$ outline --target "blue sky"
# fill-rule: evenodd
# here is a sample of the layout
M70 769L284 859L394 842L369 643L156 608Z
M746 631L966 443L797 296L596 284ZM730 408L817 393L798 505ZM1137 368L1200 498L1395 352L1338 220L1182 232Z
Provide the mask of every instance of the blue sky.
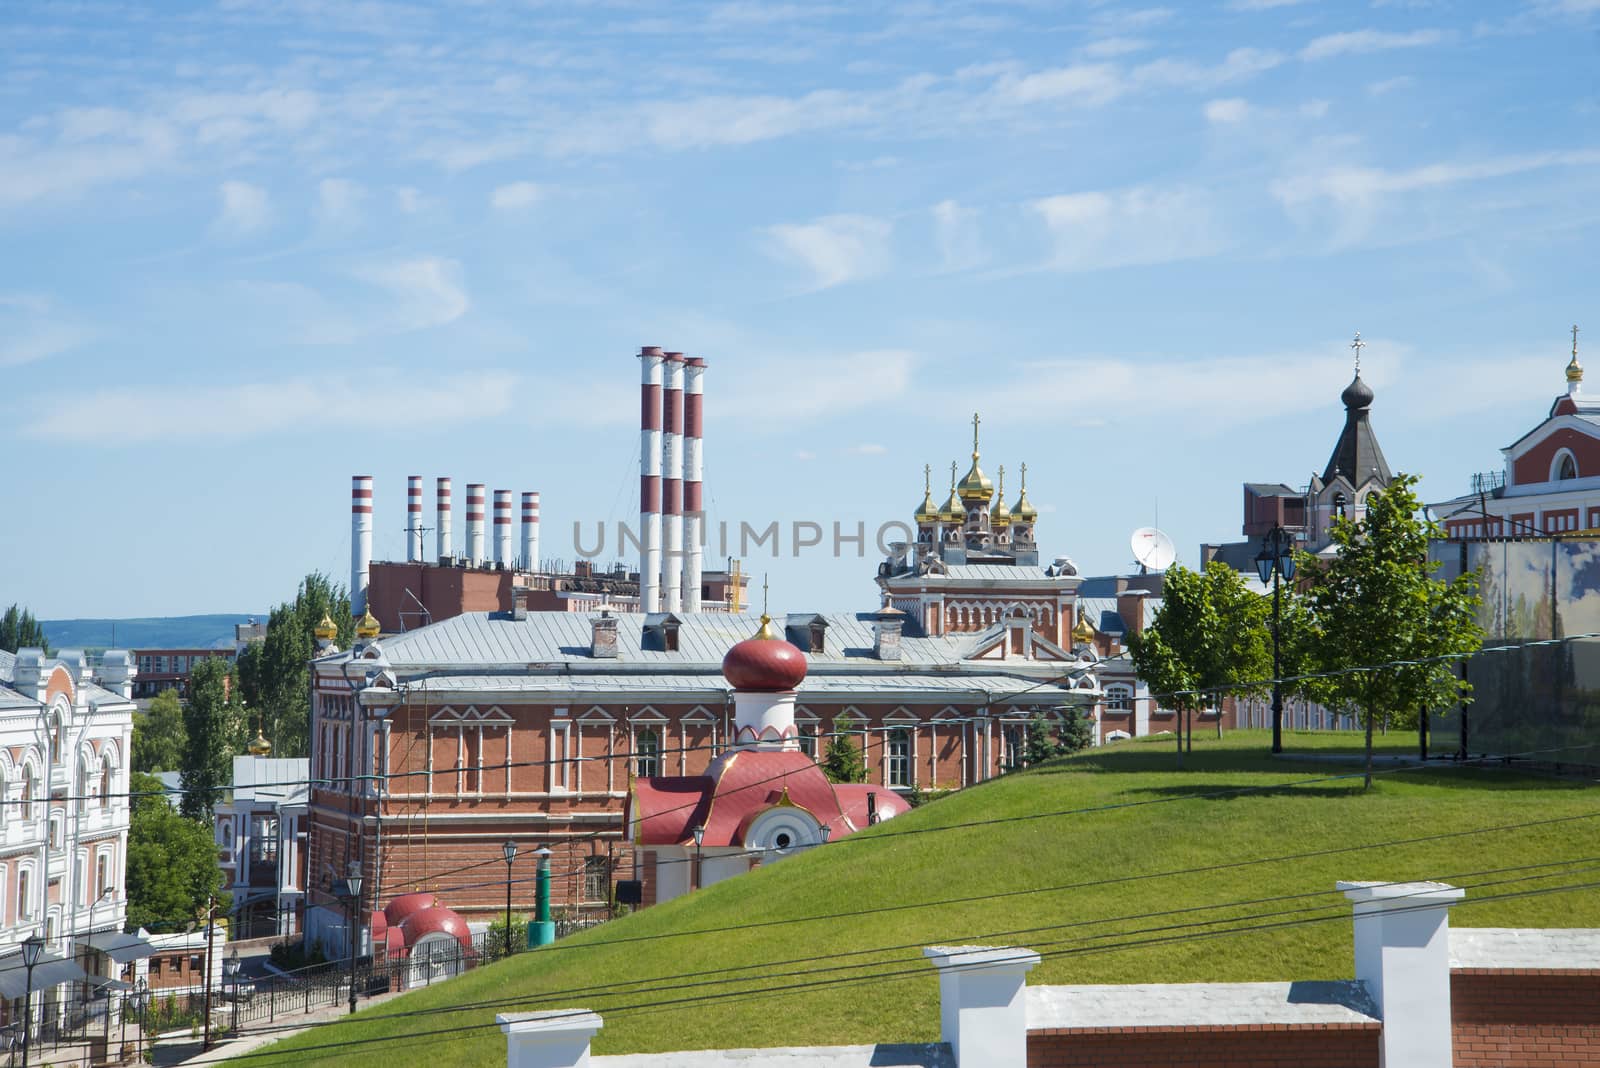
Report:
M1570 324L1594 320L1600 150L1600 0L1468 3L1229 0L1168 6L933 0L855 4L266 0L139 4L6 4L0 38L0 361L7 463L0 592L46 617L256 610L285 597L308 569L348 574L348 476L377 476L376 553L401 556L405 475L543 491L544 553L572 558L571 524L631 519L637 501L637 346L653 343L707 357L707 497L714 521L877 523L907 516L922 496L922 467L966 458L971 411L984 412L984 469L1027 463L1043 549L1097 573L1126 567L1128 532L1158 519L1191 564L1199 542L1238 537L1241 481L1279 479L1298 485L1326 462L1341 423L1351 334L1362 331L1379 437L1394 468L1422 473L1434 499L1458 492L1561 391ZM875 557L788 556L747 560L784 611L870 606Z

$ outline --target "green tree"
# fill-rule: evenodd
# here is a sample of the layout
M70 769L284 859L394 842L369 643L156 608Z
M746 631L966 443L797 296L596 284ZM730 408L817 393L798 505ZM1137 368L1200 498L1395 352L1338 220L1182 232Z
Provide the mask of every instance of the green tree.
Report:
M1468 571L1449 583L1432 576L1438 565L1428 559L1428 541L1440 534L1435 524L1419 517L1421 504L1413 489L1417 477L1401 474L1384 491L1371 493L1363 519L1336 521L1331 532L1337 552L1326 561L1302 554L1301 569L1307 583L1308 630L1305 645L1324 677L1308 681L1305 690L1330 708L1360 716L1365 726L1365 786L1371 787L1374 725L1383 717L1414 716L1424 709L1445 709L1468 697L1471 687L1458 677L1456 661L1419 662L1429 658L1469 654L1481 647L1483 634L1478 618L1477 573Z
M1094 737L1094 725L1092 717L1086 710L1073 706L1063 709L1063 723L1057 734L1056 752L1064 755L1080 751L1092 746Z
M187 747L187 740L183 707L176 690L168 688L152 699L147 710L134 713L132 744L132 768L136 773L180 770Z
M182 816L162 794L160 779L134 771L130 779L132 798L125 874L128 896L127 920L131 930L143 926L155 931L169 931L204 915L209 895L219 894L224 881L210 823L201 823ZM226 910L225 902L219 900L219 910Z
M309 754L309 662L318 652L313 631L326 615L339 630L334 644L345 650L354 642L354 622L346 589L321 573L311 573L299 584L294 601L278 605L270 614L264 641L248 646L239 658L238 669L243 699L252 712L261 716L263 731L274 746L274 755L301 758Z
M210 823L214 806L231 782L232 743L236 736L236 711L228 702L230 674L227 662L219 657L207 657L196 664L190 672L189 696L183 714L186 741L181 770L182 795L181 812L190 819Z
M47 657L51 652L48 642L40 625L29 610L14 603L0 617L0 650L15 654L19 649L34 647L42 649Z
M1185 720L1206 709L1218 706L1225 694L1237 697L1263 693L1271 675L1270 600L1248 590L1242 575L1215 559L1200 573L1176 565L1165 573L1162 604L1149 627L1129 640L1135 671L1165 707L1177 709ZM1180 767L1183 753L1182 724L1180 720L1178 746Z
M847 734L837 733L828 741L821 767L829 781L835 783L859 783L867 781L867 770L861 754Z
M1056 755L1058 751L1056 742L1051 738L1049 723L1041 713L1035 713L1029 721L1023 748L1023 760L1026 766L1036 765Z

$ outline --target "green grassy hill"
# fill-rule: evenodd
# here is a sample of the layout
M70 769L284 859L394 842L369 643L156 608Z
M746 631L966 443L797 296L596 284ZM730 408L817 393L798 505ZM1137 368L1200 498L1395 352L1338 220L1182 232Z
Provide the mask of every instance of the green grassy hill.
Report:
M494 1012L585 1006L606 1016L595 1051L609 1053L733 1046L935 1040L938 1032L937 987L918 947L939 942L1031 946L1047 954L1029 978L1036 983L1235 981L1345 977L1352 974L1348 905L1333 889L1336 879L1447 879L1470 889L1452 917L1457 926L1600 926L1600 896L1594 890L1470 903L1474 897L1597 880L1596 866L1479 876L1471 873L1597 855L1597 818L1257 864L1239 862L1600 812L1600 793L1590 787L1493 771L1444 769L1383 775L1370 794L1355 780L1302 781L1350 773L1350 765L1272 761L1262 732L1237 732L1224 741L1198 739L1187 771L1174 771L1171 742L1123 744L1055 762L944 798L867 832L403 998L287 1041L251 1063L447 1067L504 1063L504 1038L493 1024ZM1293 735L1290 750L1349 746L1353 736ZM1196 938L1206 930L1319 918L1331 921ZM318 1049L326 1044L380 1037L396 1041ZM1413 743L1401 737L1389 748L1404 755ZM1532 874L1541 879L1471 887ZM1261 899L1309 893L1317 896L1273 902ZM954 899L958 903L868 911ZM1070 812L1037 819L1009 819L1043 812Z

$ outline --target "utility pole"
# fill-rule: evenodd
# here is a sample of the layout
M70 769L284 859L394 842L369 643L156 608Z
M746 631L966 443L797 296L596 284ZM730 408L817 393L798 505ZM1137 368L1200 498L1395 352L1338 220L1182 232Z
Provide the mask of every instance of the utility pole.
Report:
M211 1045L211 1020L212 986L215 894L208 896L206 919L207 924L203 1007L204 1025L202 1051L210 1050Z

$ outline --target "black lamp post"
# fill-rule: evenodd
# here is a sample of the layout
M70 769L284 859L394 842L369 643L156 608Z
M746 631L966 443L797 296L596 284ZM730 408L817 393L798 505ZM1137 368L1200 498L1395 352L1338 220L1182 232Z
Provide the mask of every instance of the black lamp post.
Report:
M1280 584L1282 580L1292 580L1295 570L1292 538L1281 526L1275 525L1264 540L1262 549L1255 559L1258 575L1264 585L1271 579L1273 591L1273 685L1272 708L1272 753L1282 753L1282 714L1283 708L1281 674L1281 593Z
M511 903L512 899L512 866L517 853L517 844L511 840L506 840L501 847L507 867L505 916L505 941L504 945L505 955L509 957L512 953L513 946L512 937Z
M241 963L237 947L224 961L225 985L231 988L232 1003L231 1024L231 1032L237 1037L238 1026L239 976L241 969Z
M345 896L348 903L350 919L349 924L350 957L349 970L350 989L349 994L349 1013L354 1015L357 1005L356 970L359 934L357 922L361 890L363 881L360 862L354 860L349 866L347 877L344 881Z
M134 1007L139 1017L138 1060L143 1064L143 1039L147 1026L146 1010L150 999L148 984L145 979L141 978L136 981L134 993Z
M21 953L25 971L25 997L22 1044L22 1068L27 1068L29 1062L31 1023L31 1000L33 971L39 961L45 945L44 939L37 932L25 939L21 945Z
M693 835L695 843L694 889L699 890L703 884L702 861L702 848L705 835L705 826L698 825L693 828Z

